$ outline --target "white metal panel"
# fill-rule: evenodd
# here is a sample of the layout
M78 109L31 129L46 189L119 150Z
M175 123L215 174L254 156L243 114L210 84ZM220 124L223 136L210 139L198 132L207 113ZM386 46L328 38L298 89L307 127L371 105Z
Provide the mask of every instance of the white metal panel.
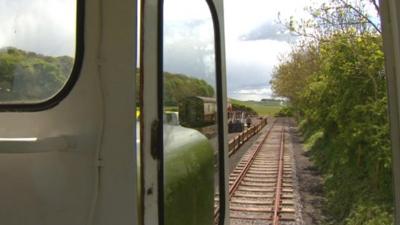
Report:
M0 224L15 225L64 225L101 224L136 224L136 163L134 151L135 129L135 100L134 96L136 52L136 1L114 1L110 0L96 1L87 0L85 15L85 51L83 65L78 82L68 96L58 105L48 110L35 112L0 113L0 176L2 180L0 187ZM30 136L30 140L17 140Z
M142 13L141 22L143 26L141 28L141 35L142 47L141 51L142 55L141 73L143 77L143 101L141 117L141 139L142 175L143 213L144 224L148 225L153 224L159 224L159 218L158 205L159 201L158 194L159 187L158 180L158 175L159 161L151 154L152 148L152 125L156 125L158 122L158 91L157 78L159 69L158 60L158 55L160 47L158 45L159 30L158 26L159 0L147 0L142 2ZM155 145L157 140L153 140L153 145ZM159 137L159 141L163 140Z
M39 147L33 153L29 152L30 143L15 143L15 152L13 152L12 147L5 152L0 154L0 176L2 180L0 187L0 224L15 225L36 225L40 224L47 225L76 225L87 224L92 205L93 193L96 186L95 180L97 168L95 163L100 134L102 127L102 115L99 84L97 73L98 14L96 1L87 1L87 7L93 9L86 12L85 36L86 40L84 62L79 79L72 91L60 104L49 110L37 112L9 113L0 113L0 138L36 137L39 141L54 138L61 140L65 137L71 144L66 148L41 151ZM5 145L0 142L0 149L4 149Z
M136 1L116 0L101 0L100 5L100 21L99 64L99 76L103 101L102 107L104 124L101 136L101 149L99 153L99 163L98 198L96 207L95 225L130 225L137 224L136 179L136 165L135 140L136 119L135 88L136 62L136 32L137 10Z

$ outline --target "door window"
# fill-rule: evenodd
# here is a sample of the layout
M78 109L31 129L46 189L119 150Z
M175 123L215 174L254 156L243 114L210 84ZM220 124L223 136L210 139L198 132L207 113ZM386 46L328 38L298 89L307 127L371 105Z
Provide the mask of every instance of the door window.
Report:
M219 206L218 185L218 166L220 133L217 112L222 109L218 107L217 96L216 51L213 20L208 3L203 0L164 0L163 33L163 100L164 124L163 128L164 138L164 180L165 224L213 224L215 210Z
M60 92L70 78L75 64L76 46L77 0L62 0L58 1L50 0L0 0L0 104L33 104L47 101Z

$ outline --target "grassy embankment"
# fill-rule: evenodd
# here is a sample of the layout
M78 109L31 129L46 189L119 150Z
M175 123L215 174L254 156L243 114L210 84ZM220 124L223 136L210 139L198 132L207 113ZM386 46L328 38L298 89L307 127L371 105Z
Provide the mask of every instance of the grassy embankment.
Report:
M279 112L282 107L282 106L278 100L257 101L242 101L234 99L231 99L232 104L237 104L244 105L248 107L252 108L261 116L272 116L276 113Z

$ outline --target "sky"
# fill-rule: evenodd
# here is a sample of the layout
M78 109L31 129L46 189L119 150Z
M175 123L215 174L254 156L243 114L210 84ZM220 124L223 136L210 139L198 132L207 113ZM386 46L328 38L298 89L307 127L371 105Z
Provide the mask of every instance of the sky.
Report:
M226 43L228 96L232 98L243 100L257 100L274 97L269 83L274 67L279 64L279 58L283 57L289 53L292 45L296 42L296 37L287 33L279 22L278 14L280 14L281 21L288 21L292 15L297 20L310 17L303 8L311 6L319 6L324 1L318 0L280 0L276 1L270 0L224 0L225 25ZM373 20L379 20L371 3L366 9ZM360 0L354 0L355 3Z
M311 1L307 0L282 0L278 1L260 0L224 0L227 76L228 97L243 100L259 100L273 97L269 83L273 69L279 62L278 58L290 52L291 44L295 43L296 38L287 32L283 25L278 23L278 12L283 20L287 20L292 16L305 17L304 8ZM215 79L210 79L209 68L216 68L209 65L204 59L209 57L210 52L200 51L208 46L212 45L213 35L211 15L204 9L205 1L193 0L165 0L164 23L164 71L187 74L207 81L210 85L215 86ZM197 61L193 58L202 59Z
M0 0L0 48L13 46L25 50L52 56L68 55L73 56L75 52L76 4L76 0Z
M163 61L164 71L183 74L206 81L210 85L215 88L216 84L215 48L214 39L214 33L212 17L206 2L197 0L164 0L164 23L163 27L164 31L163 35L164 49ZM179 8L179 13L175 10Z
M296 37L292 36L278 23L278 12L283 20L288 20L291 15L297 19L307 17L304 8L314 2L309 0L281 0L277 1L269 0L224 0L227 76L228 97L244 100L257 100L274 97L269 84L274 66L278 65L280 57L284 57L290 52L292 44L296 41ZM25 50L52 56L66 55L74 56L75 46L76 0L0 0L0 48L12 46ZM169 48L170 53L164 54L164 70L171 72L190 74L205 80L214 87L216 78L212 78L215 67L212 63L214 59L214 49L211 17L206 8L203 0L165 0L166 20L169 24L165 26L165 49ZM196 38L200 40L196 43L192 39Z
M287 33L282 25L278 24L278 12L282 20L286 20L292 16L300 17L305 16L304 8L311 1L307 0L281 0L277 1L259 0L249 0L245 1L235 0L226 0L224 3L226 44L228 91L228 96L232 98L243 100L259 100L263 98L272 98L272 92L269 83L273 69L279 62L279 58L290 52L291 46L295 41L295 37Z
M271 97L271 90L269 86L269 82L273 68L278 62L278 56L289 52L293 37L282 32L282 27L276 24L278 12L285 18L294 15L299 15L306 4L308 0L282 0L278 1L266 0L224 0L226 49L227 63L228 96L243 100L258 100ZM73 56L75 51L75 28L76 0L0 0L0 48L11 46L30 51L53 56L68 55ZM194 34L198 28L197 35L208 33L209 37L198 37L211 42L210 35L213 35L212 30L204 21L210 22L210 16L193 3L201 0L186 0L182 2L193 2L186 6L172 7L179 0L165 0L167 9L171 12L169 17L171 21L191 19L193 23L185 23L186 29L190 26ZM175 52L165 59L165 69L171 72L196 73L191 63L182 63L182 60L194 55L192 50L185 52L184 48L192 44L183 40L174 43ZM202 63L210 62L210 46L214 47L212 43L207 43L203 40L203 45L198 48L208 49L207 54L203 56ZM210 79L210 70L216 67L209 65L202 70L209 72L204 79L211 83L215 83L215 79ZM203 21L203 25L194 26L196 22ZM186 7L186 11L181 9Z
M278 23L278 12L283 20L287 19L291 16L305 16L304 7L309 4L309 0L282 0L278 1L258 0L249 0L245 1L235 0L224 0L227 76L228 97L243 100L259 100L273 97L269 82L274 66L279 63L278 58L290 52L291 46L297 39L288 33L284 27ZM215 87L215 79L210 79L214 74L209 74L210 68L215 68L205 59L215 52L201 51L201 49L210 49L205 46L213 46L213 35L211 15L204 6L206 1L192 0L165 0L164 23L164 71L187 74L205 80L211 85Z

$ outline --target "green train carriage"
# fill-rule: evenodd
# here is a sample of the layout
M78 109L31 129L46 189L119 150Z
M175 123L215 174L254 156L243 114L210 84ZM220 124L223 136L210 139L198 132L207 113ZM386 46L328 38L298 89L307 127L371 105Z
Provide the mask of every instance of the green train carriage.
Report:
M214 124L216 121L217 107L215 98L198 96L191 96L185 98L178 103L178 108L180 120L182 125L188 127L200 127Z

